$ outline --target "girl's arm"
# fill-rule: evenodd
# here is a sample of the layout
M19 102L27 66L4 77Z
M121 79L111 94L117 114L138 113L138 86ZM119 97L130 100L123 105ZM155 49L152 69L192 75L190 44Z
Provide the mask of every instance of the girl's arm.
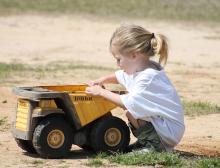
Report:
M86 93L96 96L101 96L107 99L115 104L116 104L121 107L125 109L125 107L122 102L120 98L120 95L119 95L108 90L104 89L100 86L98 85L94 85L96 86L87 87L86 89Z
M105 76L93 81L90 81L88 84L91 86L98 85L102 86L104 84L109 83L118 84L117 78L116 77L114 72L113 74L111 74L107 76Z

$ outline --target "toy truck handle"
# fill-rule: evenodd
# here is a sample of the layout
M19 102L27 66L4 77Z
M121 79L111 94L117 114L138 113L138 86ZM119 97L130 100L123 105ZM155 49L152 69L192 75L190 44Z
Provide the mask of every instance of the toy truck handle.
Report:
M17 87L13 89L13 93L17 95L17 96L21 96L21 97L33 100L45 99L58 98L62 98L64 93L66 92L50 91L52 90L50 90L38 87Z

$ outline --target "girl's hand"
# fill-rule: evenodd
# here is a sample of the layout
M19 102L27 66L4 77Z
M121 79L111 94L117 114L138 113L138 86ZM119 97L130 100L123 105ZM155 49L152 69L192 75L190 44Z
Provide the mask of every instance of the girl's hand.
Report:
M87 82L88 85L91 86L100 85L98 86L103 86L103 80L102 79L98 79L96 80Z
M93 86L98 85L103 87L103 84L111 83L118 84L118 82L116 78L115 73L109 75L108 76L104 76L95 80L87 82L87 83L89 86Z
M99 85L96 85L92 86L86 88L86 93L89 94L93 95L94 96L100 96L101 94L104 89L100 86Z
M123 108L126 109L126 108L122 102L120 97L121 96L108 90L104 89L100 86L98 85L94 85L96 86L91 86L86 88L85 92L88 94L90 94L94 96L101 96L106 99Z

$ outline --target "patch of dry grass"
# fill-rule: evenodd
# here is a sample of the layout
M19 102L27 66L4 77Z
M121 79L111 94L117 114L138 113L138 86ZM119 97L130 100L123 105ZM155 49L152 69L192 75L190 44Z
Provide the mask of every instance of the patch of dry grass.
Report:
M86 0L52 0L54 1L48 0L0 0L0 13L5 15L10 14L24 13L31 12L46 13L61 13L86 14L99 16L104 17L114 16L134 18L144 18L170 20L198 21L205 21L220 22L220 1L216 0L208 1L210 0L199 0L195 1L187 0L183 1L179 0L122 0L113 0L109 1L105 0L94 0L90 1Z

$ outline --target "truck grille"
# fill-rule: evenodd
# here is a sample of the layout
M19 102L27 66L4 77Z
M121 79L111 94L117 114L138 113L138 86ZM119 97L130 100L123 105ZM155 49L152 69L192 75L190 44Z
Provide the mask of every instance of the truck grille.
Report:
M27 131L28 123L27 125L28 119L28 114L30 106L30 105L29 101L22 99L18 99L17 113L16 118L16 126L15 124L16 129L23 131Z

